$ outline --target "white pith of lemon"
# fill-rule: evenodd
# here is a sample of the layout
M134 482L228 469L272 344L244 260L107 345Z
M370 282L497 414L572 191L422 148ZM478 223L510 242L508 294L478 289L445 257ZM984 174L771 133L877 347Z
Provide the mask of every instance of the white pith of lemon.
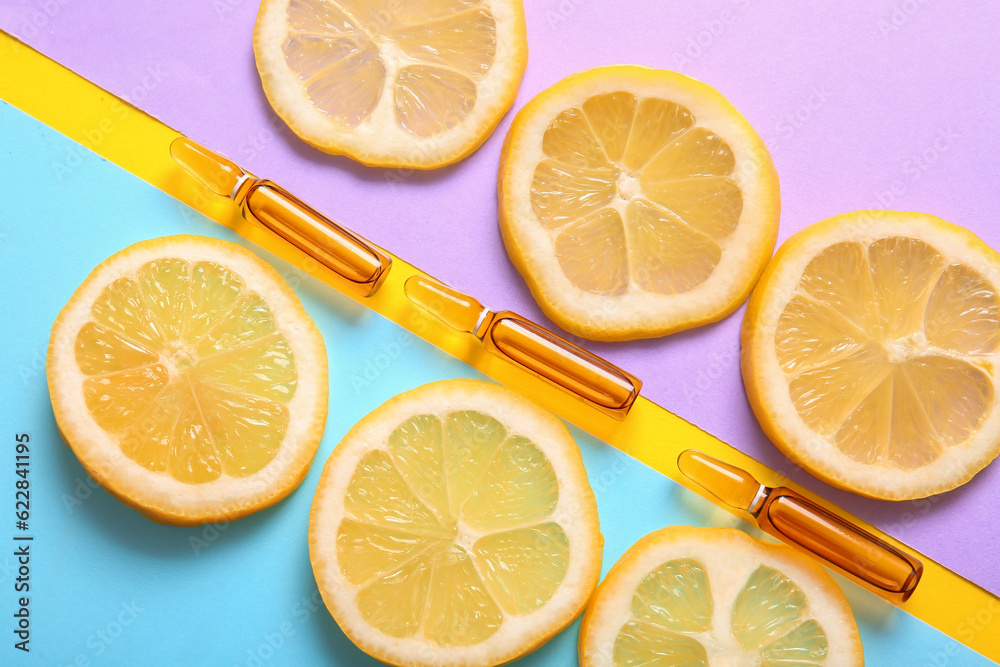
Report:
M48 384L59 429L88 473L112 494L156 521L179 524L232 520L272 504L292 491L306 474L322 434L327 411L327 357L322 337L290 288L272 268L251 252L231 242L194 236L174 236L139 242L112 256L96 268L75 292L53 325L47 361Z
M560 421L509 389L475 380L449 380L422 386L393 398L360 421L335 448L319 482L310 519L310 556L320 591L329 610L351 640L370 655L394 665L499 665L532 651L570 623L581 612L596 585L600 569L602 539L599 531L596 504L576 445Z

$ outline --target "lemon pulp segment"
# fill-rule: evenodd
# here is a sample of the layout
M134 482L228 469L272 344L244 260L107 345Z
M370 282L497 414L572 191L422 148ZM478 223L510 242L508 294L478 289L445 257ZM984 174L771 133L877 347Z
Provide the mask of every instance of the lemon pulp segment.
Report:
M346 128L355 128L369 117L385 95L391 102L395 124L416 137L428 137L453 127L467 117L477 98L477 83L486 75L494 61L497 45L496 22L489 8L480 0L381 0L292 0L287 7L288 37L281 46L287 65L299 80L313 106Z
M348 485L344 502L345 513L337 532L337 559L346 581L358 587L356 603L366 621L385 634L400 638L418 636L442 646L467 646L484 641L501 627L505 614L524 615L545 606L565 577L569 562L569 540L559 523L550 520L559 498L557 477L545 454L529 438L511 433L497 419L476 410L461 410L444 415L422 414L406 420L392 431L385 449L372 449L361 458Z
M637 542L612 568L592 599L582 623L579 648L581 666L592 667L706 667L710 665L753 665L757 667L854 667L865 664L861 642L850 605L831 577L816 561L786 546L757 540L735 529L671 526L649 535Z
M627 91L599 94L558 114L545 130L542 141L543 159L537 164L530 188L530 203L535 216L553 239L558 262L569 281L581 290L609 297L636 290L663 295L682 294L707 281L719 263L726 241L736 228L743 209L742 193L734 179L735 157L727 141L698 124L694 114L682 105L654 97L639 97Z
M768 566L760 566L751 575L735 600L731 618L733 634L744 648L763 657L763 665L770 665L774 661L795 661L804 665L820 661L827 656L827 639L820 624L815 619L806 617L809 611L806 597L799 587L782 573Z
M660 664L664 665L705 666L709 664L709 653L699 640L710 633L715 605L707 572L697 560L679 559L665 562L643 578L632 599L631 617L615 637L613 656L615 667ZM729 652L712 647L714 657L740 658L764 666L821 664L827 653L827 640L820 624L808 616L808 603L804 594L793 582L775 569L761 565L753 572L736 597L729 618L732 633L744 651Z
M246 288L242 278L216 262L161 258L143 265L134 275L119 278L106 286L91 306L90 320L76 333L75 358L82 375L85 404L98 425L116 439L125 455L148 470L165 473L179 481L194 484L210 482L224 475L244 477L262 470L274 457L285 435L289 419L287 404L295 393L297 374L292 352L262 296Z
M828 246L808 263L794 294L780 315L775 335L777 359L788 380L792 403L808 427L833 442L844 454L861 463L895 466L906 469L920 468L938 459L946 449L963 444L980 429L993 407L995 399L991 365L982 359L1000 351L1000 299L996 287L970 266L946 260L936 249L918 238L889 236L869 242L847 241Z

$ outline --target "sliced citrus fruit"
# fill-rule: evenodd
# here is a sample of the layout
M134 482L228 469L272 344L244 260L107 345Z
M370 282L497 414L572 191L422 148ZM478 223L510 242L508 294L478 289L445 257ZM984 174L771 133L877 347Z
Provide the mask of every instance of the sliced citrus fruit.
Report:
M500 665L536 649L578 616L595 588L600 571L602 543L595 500L575 442L561 421L509 389L477 380L449 380L428 384L393 398L362 419L335 448L324 469L314 499L309 528L310 556L319 589L329 610L350 639L371 656L394 665L439 667Z
M852 611L841 589L817 562L787 546L762 542L736 529L674 526L652 533L638 542L614 565L598 589L584 617L579 643L580 663L583 667L633 667L643 665L662 667L706 667L710 665L732 665L852 667L864 664L861 642Z
M117 253L95 268L72 296L53 325L47 359L48 384L58 427L88 473L109 492L156 521L184 525L235 519L275 503L295 488L306 474L323 432L327 410L327 359L323 339L292 290L272 267L248 250L227 241L184 235L141 241Z
M788 456L828 483L872 497L896 500L917 498L949 490L969 480L1000 453L1000 412L995 410L1000 342L1000 256L969 231L927 214L884 211L861 211L836 216L804 229L785 242L763 275L745 316L743 334L743 374L749 400L765 432Z
M717 320L732 312L745 299L770 256L776 236L780 205L777 176L766 146L738 111L715 89L677 73L632 65L595 68L566 78L532 99L515 117L505 143L499 174L500 228L511 259L545 313L568 332L596 340L622 340L662 335Z
M254 32L254 54L265 94L276 112L301 139L326 152L345 155L372 166L430 169L453 163L469 155L484 142L514 100L528 58L522 0L262 0Z

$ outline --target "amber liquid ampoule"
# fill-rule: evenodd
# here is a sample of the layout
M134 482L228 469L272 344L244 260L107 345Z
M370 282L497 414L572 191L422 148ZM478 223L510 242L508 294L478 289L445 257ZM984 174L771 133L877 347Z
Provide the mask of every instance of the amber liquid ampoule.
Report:
M372 295L378 288L391 267L391 259L371 244L323 215L275 183L253 176L228 159L209 150L182 136L171 144L170 151L173 159L215 193L235 200L245 217L254 221L284 242L293 246L344 280L343 285L364 297Z
M521 366L617 419L624 419L638 395L641 385L639 379L517 314L509 311L493 312L474 299L426 276L413 276L405 283L405 291L408 298L456 330L473 334L483 342L491 353Z
M678 457L678 466L683 474L730 506L745 510L755 519L761 530L819 559L825 564L868 589L893 602L904 602L912 595L924 569L920 561L883 540L835 515L787 487L767 487L759 483L750 473L694 450L686 450Z

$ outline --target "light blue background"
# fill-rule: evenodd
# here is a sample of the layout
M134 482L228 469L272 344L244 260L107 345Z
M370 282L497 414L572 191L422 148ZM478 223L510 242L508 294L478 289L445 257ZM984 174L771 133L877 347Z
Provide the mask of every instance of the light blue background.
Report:
M101 260L135 241L184 232L242 241L227 230L17 110L0 101L0 305L0 620L0 665L141 665L271 666L325 664L356 667L378 664L350 644L319 600L307 553L307 515L323 461L352 424L391 396L424 383L448 377L483 377L473 369L257 248L295 288L326 338L331 368L330 416L315 464L301 486L280 504L229 525L184 528L156 525L95 487L55 429L45 382L44 361L51 323L74 289ZM729 515L629 457L573 427L597 496L605 542L604 571L641 536L669 524L708 525L735 522ZM869 665L987 665L991 662L895 608L844 581L856 612ZM14 577L14 436L25 431L31 437L31 654L13 649ZM575 665L579 621L518 664L550 667Z

